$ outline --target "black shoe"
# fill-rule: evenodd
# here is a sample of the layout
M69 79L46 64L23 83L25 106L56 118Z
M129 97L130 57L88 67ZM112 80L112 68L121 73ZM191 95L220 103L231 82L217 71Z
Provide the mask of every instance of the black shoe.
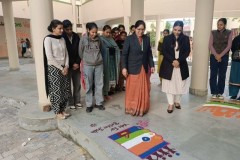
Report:
M92 112L93 108L94 107L87 107L86 112L88 113Z
M95 105L95 108L98 108L100 110L105 110L105 107L102 105Z
M115 93L113 91L109 91L108 94L109 95L113 95Z
M118 92L122 91L120 87L116 87L115 90L117 92Z
M167 112L170 113L174 112L173 111L173 106L171 110L168 108L171 106L168 106Z
M180 109L181 109L181 108L180 104L177 104L176 102L175 107L175 108Z
M180 109L181 109L181 108L180 104L179 106L175 106L175 108Z
M237 96L231 96L230 100L236 100L237 98Z

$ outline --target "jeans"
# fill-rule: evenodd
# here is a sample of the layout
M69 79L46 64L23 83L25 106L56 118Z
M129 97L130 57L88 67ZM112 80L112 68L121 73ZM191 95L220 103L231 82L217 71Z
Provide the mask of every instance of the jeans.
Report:
M226 73L228 64L229 56L230 55L224 55L222 58L221 62L219 62L215 59L214 55L211 54L210 59L210 84L211 94L222 94L224 93L225 85Z
M103 64L96 66L92 66L84 65L84 77L86 84L86 97L85 102L86 100L86 106L88 107L92 107L93 105L93 91L92 89L93 85L93 81L94 79L95 91L95 95L96 105L103 105L103 70Z

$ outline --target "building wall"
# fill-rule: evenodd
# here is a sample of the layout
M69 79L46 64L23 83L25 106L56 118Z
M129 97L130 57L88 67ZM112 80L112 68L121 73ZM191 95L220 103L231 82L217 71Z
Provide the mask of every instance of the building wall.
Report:
M113 19L123 17L124 15L129 16L130 16L130 4L131 0L130 0L95 0L91 1L82 6L81 11L82 15L82 19L81 22L84 23L106 19ZM114 3L112 2L114 1Z
M114 0L114 4L112 0L93 0L79 8L79 13L80 23L85 23L95 21L99 26L100 29L104 24L116 25L116 23L123 23L123 16L130 16L131 14L130 7L131 9L131 0ZM195 5L196 0L146 0L145 3L144 13L147 20L156 20L156 15L160 15L162 19L173 18L194 17ZM17 35L18 45L19 47L19 39L24 38L30 38L29 20L30 14L28 1L18 1L13 3L14 16L16 21L16 29ZM214 12L215 17L239 17L240 13L240 0L215 0L215 7ZM62 3L53 1L54 18L61 20L68 19L73 21L72 10L71 4ZM2 4L0 3L0 57L7 57L6 42L4 28L1 24L3 21ZM228 28L234 29L234 33L236 34L240 24L238 20L234 21L230 20L228 23ZM180 12L176 10L176 6L181 6L181 11ZM216 20L213 21L213 29L217 28L216 27ZM80 31L78 27L78 31Z
M24 39L28 38L31 42L30 26L30 22L29 19L19 18L15 18L15 20L16 35L18 50L18 54L21 55L21 43L20 43L22 38ZM8 54L7 53L7 45L5 33L3 17L1 15L0 18L0 58L6 58Z
M72 5L70 4L62 3L53 1L53 6L54 18L57 19L61 20L68 19L72 21L73 20L72 11ZM14 17L20 18L24 18L29 19L30 17L30 11L28 1L17 1L13 2L13 13ZM0 16L3 16L2 5L2 3L0 3Z
M29 21L30 14L29 5L27 1L19 1L17 2L13 2L13 13L15 18L16 36L18 48L19 55L21 56L21 44L20 42L21 38L27 39L25 38L29 38L31 42L30 23L30 19ZM56 2L54 0L53 5L54 18L57 19L61 20L68 19L72 21L73 20L72 11L72 6L68 4ZM7 45L5 32L4 25L3 14L2 9L2 5L0 2L0 58L6 58L8 54L7 53ZM47 30L47 25L46 28Z

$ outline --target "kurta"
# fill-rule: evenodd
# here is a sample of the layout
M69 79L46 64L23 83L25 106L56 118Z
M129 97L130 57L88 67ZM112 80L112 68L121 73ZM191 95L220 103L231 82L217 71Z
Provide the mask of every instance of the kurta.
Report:
M177 95L186 94L188 91L189 86L189 82L188 79L182 80L182 78L180 68L173 68L173 72L171 78L171 80L163 79L162 82L162 91L168 94L172 94ZM176 41L175 54L175 59L178 59L179 57L179 51L176 51L176 48L178 48L178 44Z

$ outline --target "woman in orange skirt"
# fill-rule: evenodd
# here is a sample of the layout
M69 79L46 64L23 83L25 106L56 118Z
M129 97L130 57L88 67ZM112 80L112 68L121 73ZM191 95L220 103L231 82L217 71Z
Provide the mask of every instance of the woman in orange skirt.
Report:
M139 116L143 116L144 114L148 112L150 105L150 86L149 67L152 74L155 70L154 65L151 47L150 44L150 38L144 34L146 26L144 21L138 20L135 25L135 33L127 37L124 44L121 59L122 57L122 73L126 78L126 90L125 105L125 109L126 113L133 115Z

